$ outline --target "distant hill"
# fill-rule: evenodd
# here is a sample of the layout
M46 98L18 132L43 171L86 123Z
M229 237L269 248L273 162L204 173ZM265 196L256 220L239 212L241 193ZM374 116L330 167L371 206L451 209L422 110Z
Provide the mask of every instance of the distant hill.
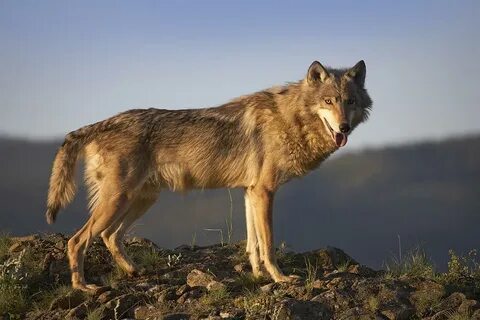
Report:
M305 178L295 180L279 189L275 204L275 234L277 242L284 241L295 250L300 251L331 245L345 249L362 263L378 268L392 252L397 254L399 239L403 251L421 244L440 266L446 261L449 248L462 252L480 247L478 228L480 224L480 134L438 142L429 142L365 151L334 157ZM50 228L44 220L45 201L51 165L56 149L61 142L36 142L0 137L0 230L15 234L27 234L35 232L74 232L87 219L85 193L81 188L73 204L60 213L57 224ZM227 236L225 221L230 211L229 193L225 190L207 190L180 194L164 192L155 206L137 224L131 232L151 239L163 247L171 247L194 241L198 244L218 242L220 233L204 230L208 228L222 228L225 240ZM233 190L233 240L243 239L245 234L242 190Z

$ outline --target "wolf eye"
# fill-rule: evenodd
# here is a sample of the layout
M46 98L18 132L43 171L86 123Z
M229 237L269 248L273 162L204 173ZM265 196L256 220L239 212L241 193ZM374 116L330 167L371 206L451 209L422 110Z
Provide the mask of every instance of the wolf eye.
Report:
M332 103L331 99L326 99L324 100L326 104L331 105Z
M346 103L350 105L355 103L355 100L353 99L347 99Z

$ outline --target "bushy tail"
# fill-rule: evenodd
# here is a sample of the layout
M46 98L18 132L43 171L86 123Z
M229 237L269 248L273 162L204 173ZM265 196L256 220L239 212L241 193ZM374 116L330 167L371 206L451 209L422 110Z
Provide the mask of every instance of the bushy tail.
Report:
M59 210L67 206L73 199L76 191L75 178L75 174L76 162L79 154L85 143L85 132L89 128L85 127L68 134L63 144L59 149L54 160L50 181L48 195L46 215L46 219L49 224L54 223Z

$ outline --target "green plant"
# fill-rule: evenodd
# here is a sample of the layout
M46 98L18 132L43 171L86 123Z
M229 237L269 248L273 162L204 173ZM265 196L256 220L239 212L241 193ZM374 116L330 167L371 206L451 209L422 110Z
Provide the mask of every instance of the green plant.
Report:
M254 292L248 292L243 299L243 308L245 312L246 319L267 319L267 315L271 320L276 318L272 316L276 313L275 306L275 301L274 297L268 294L262 292L258 293Z
M163 265L165 264L165 260L160 253L152 248L152 249L148 250L144 250L137 258L140 265L144 267L148 270L156 269L159 265Z
M448 262L448 270L446 274L447 279L454 281L459 280L463 278L474 277L478 277L480 273L479 263L476 260L476 250L471 250L467 256L458 256L453 250L449 250L449 254L450 258Z
M405 276L414 277L435 278L435 271L434 267L432 263L424 251L417 247L408 253L406 256L401 259L394 256L387 262L385 266L387 271L388 277L396 277Z
M452 250L449 251L450 258L448 264L448 269L446 273L439 275L439 281L443 283L447 289L448 294L449 293L456 291L462 292L477 299L480 298L480 265L477 259L477 250L472 250L465 256L459 256Z
M27 307L28 303L28 294L25 286L17 282L10 279L0 279L0 314L6 313L13 314L19 314L25 311Z
M205 305L214 307L218 307L224 304L230 297L230 295L226 288L221 288L219 289L210 291L200 299L200 302Z
M448 312L447 315L447 319L450 320L468 320L472 319L472 317L470 313L468 312L465 313L456 311L458 312Z
M427 314L435 311L440 304L441 298L444 292L439 292L437 293L430 290L422 290L416 292L412 298L414 302L415 308L419 317L421 317Z
M64 297L69 295L75 290L69 285L60 285L62 286L55 287L48 289L43 290L33 297L36 301L33 301L33 308L37 311L48 310L54 300L59 297Z
M336 266L338 272L347 272L351 262L350 260L346 260L344 261L343 261Z
M237 277L235 279L235 284L240 287L245 291L253 291L259 288L260 284L266 280L262 277L255 277L252 273L248 272L250 273L242 273Z
M104 306L101 306L92 310L88 310L87 312L86 319L89 320L100 320L103 318Z
M166 260L164 256L159 251L153 247L140 247L132 246L127 249L129 254L136 263L143 267L148 271L153 271L157 269L161 265L166 265Z
M280 263L284 266L290 267L294 262L295 260L295 255L290 249L285 241L282 241L276 251L276 255L279 262Z
M121 267L116 264L115 263L113 270L108 274L104 277L102 279L103 284L110 287L115 287L119 280L120 280L128 276L128 275Z
M378 311L380 304L380 303L379 299L375 296L373 296L373 295L369 297L367 301L367 306L368 310L372 313L376 313Z
M38 264L34 258L32 250L23 249L18 255L10 257L1 264L0 265L0 313L18 314L26 311L29 301L29 297L32 292L38 288L39 275L40 275Z
M166 262L168 267L172 267L180 263L180 262L182 258L182 254L180 253L178 254L172 254L167 256L167 262Z
M0 263L4 261L8 256L10 245L11 247L12 242L8 235L3 233L0 233Z
M317 278L318 268L318 260L317 260L314 265L310 260L310 259L305 258L305 287L308 293L311 293L313 290L314 283Z

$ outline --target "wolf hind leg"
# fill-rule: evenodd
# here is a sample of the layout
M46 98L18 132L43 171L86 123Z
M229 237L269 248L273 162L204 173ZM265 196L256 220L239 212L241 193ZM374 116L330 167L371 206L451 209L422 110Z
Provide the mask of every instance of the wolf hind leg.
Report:
M92 241L105 230L118 222L126 213L130 207L136 193L145 180L145 172L142 170L129 170L124 163L120 163L116 154L107 159L110 166L98 168L92 166L88 159L86 172L87 186L89 188L91 215L87 222L68 242L68 255L71 274L72 287L89 292L96 291L97 286L86 284L84 274L84 258L88 248ZM92 159L99 156L96 154L88 156ZM133 159L129 164L133 165Z
M124 271L131 276L132 276L142 273L125 251L123 243L123 239L126 233L135 221L141 217L155 202L159 196L150 194L146 196L142 196L142 189L140 192L131 203L130 207L121 219L120 219L113 225L104 230L101 234L101 236L105 244L111 253L115 261L120 267Z
M128 207L128 197L123 193L119 193L115 195L109 194L108 196L104 195L98 202L86 224L68 241L68 254L71 273L71 279L73 288L85 291L94 291L98 288L94 285L87 285L85 281L84 272L84 258L88 248L92 241L104 230L114 223L125 212Z

